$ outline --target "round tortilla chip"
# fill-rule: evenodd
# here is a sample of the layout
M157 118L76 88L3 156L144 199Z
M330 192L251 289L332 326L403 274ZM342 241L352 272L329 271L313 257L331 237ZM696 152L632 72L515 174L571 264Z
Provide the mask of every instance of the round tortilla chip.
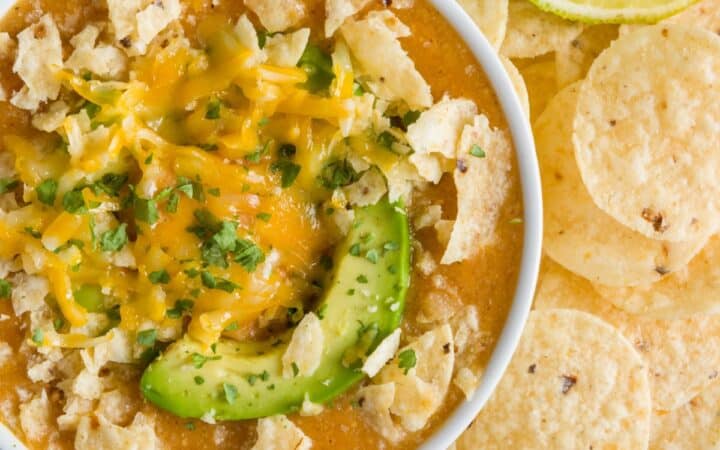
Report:
M500 53L510 58L530 58L543 55L554 51L558 48L577 37L583 29L583 24L563 19L556 15L542 11L527 0L509 0L509 17L507 29Z
M491 44L495 49L499 49L505 37L508 19L508 0L458 0L458 2L476 23Z
M651 403L647 370L640 357L630 344L618 331L594 316L580 311L558 310L533 311L518 349L504 377L488 403L458 442L458 449L474 450L547 448L560 449L646 449L649 438Z
M658 320L630 314L618 309L597 294L590 283L546 259L543 263L543 269L535 301L535 308L539 310L554 308L572 308L593 314L617 328L634 346L646 363L649 371L654 410L673 411L690 400L709 386L717 384L720 367L720 317L703 315L681 320Z
M547 104L556 94L559 90L555 73L556 69L554 57L543 57L532 63L525 65L521 65L515 64L522 75L525 82L529 97L531 123L543 112Z
M720 33L720 0L703 0L675 15L663 21L663 23L674 24L679 24L703 28L714 33Z
M694 258L686 268L669 275L662 280L651 285L633 287L615 288L599 285L595 285L596 290L604 297L620 308L631 313L645 315L649 317L672 320L691 317L698 314L720 314L720 267L718 263L720 259L720 236L714 236L708 242L701 252Z
M623 224L651 238L672 241L695 241L711 234L720 227L720 148L720 92L717 87L720 74L720 39L708 31L677 26L662 25L640 29L615 41L593 64L581 90L574 125L574 141L577 160L583 180L597 205Z
M569 118L574 116L580 87L577 83L567 87L554 98L534 124L535 140L542 175L544 207L544 249L547 255L571 271L591 281L611 286L629 286L650 284L675 271L684 268L688 263L702 248L706 240L687 243L671 243L650 239L622 225L597 207L586 190L577 167L572 141L573 125Z
M720 414L718 414L718 405L720 405L720 384L717 383L681 407L669 413L656 411L652 418L650 449L655 450L681 450L716 449L720 448Z
M563 87L580 80L584 78L591 66L593 62L605 49L609 47L610 43L618 37L618 26L610 24L602 24L588 27L576 38L564 44L556 49L555 56L558 86Z
M501 61L513 85L523 110L528 118L530 117L530 103L528 90L522 75L518 69L511 60L504 56L499 55Z

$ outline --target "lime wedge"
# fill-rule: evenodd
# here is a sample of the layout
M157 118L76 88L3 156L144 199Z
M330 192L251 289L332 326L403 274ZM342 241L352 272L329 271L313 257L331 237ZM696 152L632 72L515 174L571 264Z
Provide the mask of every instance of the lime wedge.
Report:
M567 19L576 20L589 23L653 23L672 15L686 8L698 0L529 0L543 10L560 16Z

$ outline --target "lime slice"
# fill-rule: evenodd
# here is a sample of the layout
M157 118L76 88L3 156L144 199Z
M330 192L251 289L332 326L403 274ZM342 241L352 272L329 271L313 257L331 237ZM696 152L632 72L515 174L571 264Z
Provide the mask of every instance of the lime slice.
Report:
M564 18L590 23L653 23L679 12L698 0L529 0L543 10L560 16Z

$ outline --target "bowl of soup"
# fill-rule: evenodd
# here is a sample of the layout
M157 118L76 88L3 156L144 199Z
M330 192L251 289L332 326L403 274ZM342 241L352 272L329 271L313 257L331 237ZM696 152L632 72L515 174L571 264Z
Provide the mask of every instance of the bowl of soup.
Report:
M528 119L493 48L456 2L422 0L385 2L339 0L153 1L0 2L0 237L0 361L3 446L35 448L220 448L289 449L446 448L466 428L491 394L516 347L529 310L538 270L542 230L539 177Z

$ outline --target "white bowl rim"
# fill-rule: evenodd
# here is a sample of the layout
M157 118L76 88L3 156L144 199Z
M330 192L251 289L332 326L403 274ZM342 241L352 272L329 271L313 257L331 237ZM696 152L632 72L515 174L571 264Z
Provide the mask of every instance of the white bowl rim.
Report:
M497 53L474 22L455 0L426 0L448 21L468 47L484 71L497 97L511 133L519 167L524 214L523 219L524 232L521 262L514 298L503 329L483 374L482 381L472 398L461 403L427 441L420 446L419 450L443 450L448 448L470 425L490 397L505 371L519 342L532 305L540 264L543 232L541 182L531 127L511 81ZM24 445L4 426L0 423L0 449L25 449ZM14 0L0 0L0 19L15 2Z

